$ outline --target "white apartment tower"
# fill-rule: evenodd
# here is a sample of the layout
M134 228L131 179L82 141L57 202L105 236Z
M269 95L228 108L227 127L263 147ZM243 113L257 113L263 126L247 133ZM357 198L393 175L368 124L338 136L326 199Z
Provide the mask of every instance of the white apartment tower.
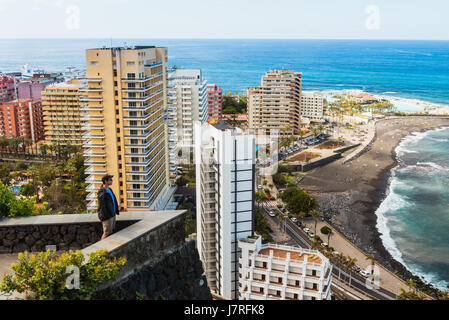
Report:
M241 130L236 129L232 130L219 123L214 125L195 123L195 142L197 209L197 244L200 257L203 263L210 288L218 294L229 299L238 299L238 284L239 256L238 241L252 235L254 231L255 157L255 139L253 135L244 134Z
M331 294L330 290L332 281L332 267L328 259L318 251L271 244L263 245L261 237L256 238L250 238L239 240L239 247L241 251L241 257L239 261L240 267L239 292L241 300L330 300Z
M193 125L195 121L203 123L208 121L207 81L203 79L201 69L195 69L173 68L168 72L168 107L167 116L169 140L170 164L170 171L172 179L178 163L178 152L180 148L187 153L193 152ZM189 159L189 154L184 154L185 159Z
M307 91L303 91L301 94L301 116L305 121L309 120L310 121L324 121L323 117L324 115L324 99L321 93L317 92Z

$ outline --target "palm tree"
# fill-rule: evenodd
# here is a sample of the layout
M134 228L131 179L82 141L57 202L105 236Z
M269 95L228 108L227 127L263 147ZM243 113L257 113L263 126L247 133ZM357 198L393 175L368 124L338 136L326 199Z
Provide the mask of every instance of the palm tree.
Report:
M355 258L351 258L353 257L348 256L347 262L346 264L349 270L351 271L356 265L357 259Z
M312 210L310 213L310 214L314 221L315 229L315 235L317 230L317 225L318 221L323 215L323 213L319 211L315 210Z
M333 233L333 231L330 227L329 229L328 238L328 245L330 248L330 239Z
M406 281L407 286L411 289L409 290L415 294L416 294L416 286L417 282L414 280L412 279L410 279Z
M306 134L306 132L302 130L300 130L298 134L301 140L301 146L303 143L303 139Z
M371 267L372 265L371 271L371 275L375 274L374 273L374 269L376 261L375 256L372 254L365 254L366 258L366 260L372 261L371 262Z
M13 150L15 151L16 155L18 155L18 151L20 143L20 142L19 138L11 138L13 139L9 139L9 147Z
M0 139L0 147L1 151L5 151L9 146L9 139L4 136L1 136Z

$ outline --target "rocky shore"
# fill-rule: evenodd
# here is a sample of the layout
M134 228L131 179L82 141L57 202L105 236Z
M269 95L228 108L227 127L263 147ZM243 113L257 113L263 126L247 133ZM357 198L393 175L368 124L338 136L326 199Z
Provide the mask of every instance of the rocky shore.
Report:
M396 272L407 278L414 277L402 264L396 261L384 247L377 226L377 219L376 212L379 206L386 197L391 171L397 164L395 149L405 137L415 132L426 131L449 125L449 117L404 117L382 120L376 124L376 138L359 157L345 164L340 160L327 166L318 169L304 178L301 184L303 188L310 191L316 197L327 220L339 231L358 247L368 253L373 253L378 261L392 272Z

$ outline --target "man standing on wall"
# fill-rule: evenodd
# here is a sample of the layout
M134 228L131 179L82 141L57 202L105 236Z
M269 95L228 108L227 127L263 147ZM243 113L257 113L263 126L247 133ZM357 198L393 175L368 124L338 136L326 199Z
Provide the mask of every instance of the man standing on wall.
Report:
M102 240L113 234L115 228L116 220L116 215L119 215L119 209L116 197L110 187L113 182L111 175L107 175L102 178L103 185L98 192L98 216L101 222L103 227L103 234L101 240Z

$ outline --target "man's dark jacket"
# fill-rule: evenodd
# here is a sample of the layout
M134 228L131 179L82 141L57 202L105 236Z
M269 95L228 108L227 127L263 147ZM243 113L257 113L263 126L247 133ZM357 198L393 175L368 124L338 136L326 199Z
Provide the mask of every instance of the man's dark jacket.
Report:
M101 222L102 221L106 221L115 216L114 209L114 204L113 200L111 196L103 186L99 189L98 194L98 216ZM117 200L113 192L111 193L114 195L115 207L115 211L118 216L119 214L119 209Z

